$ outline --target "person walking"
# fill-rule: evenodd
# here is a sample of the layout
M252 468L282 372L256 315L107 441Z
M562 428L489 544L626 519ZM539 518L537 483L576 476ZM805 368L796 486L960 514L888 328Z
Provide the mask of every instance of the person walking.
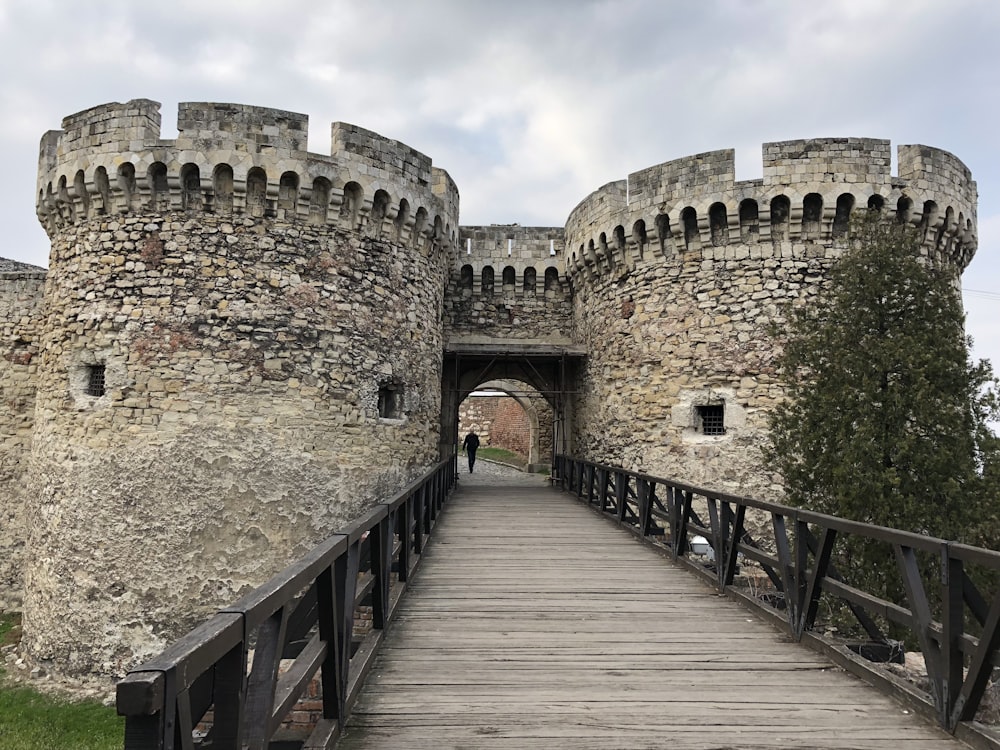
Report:
M467 453L468 458L469 472L473 473L476 456L476 452L480 444L479 436L473 431L466 435L462 445L463 451Z

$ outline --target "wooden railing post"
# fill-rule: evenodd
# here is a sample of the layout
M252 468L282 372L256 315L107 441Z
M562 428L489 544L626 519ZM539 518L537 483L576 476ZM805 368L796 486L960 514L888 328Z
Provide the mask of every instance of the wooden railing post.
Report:
M722 588L732 585L738 565L739 549L739 544L743 536L746 509L746 505L739 505L733 514L729 503L725 503L726 517L732 519L732 530L725 547L724 570L720 567L722 571Z
M643 477L639 477L636 481L636 489L639 512L639 532L643 538L650 535L651 528L653 497L653 484Z
M597 496L598 510L603 513L607 508L607 498L609 487L609 472L604 468L597 468L596 473Z
M780 573L781 589L784 599L786 613L790 632L795 633L798 626L799 618L798 602L794 592L796 591L795 574L785 515L774 513L772 517L772 524Z
M628 492L629 475L623 471L615 471L615 489L616 511L616 517L619 524L623 524L625 521Z
M245 639L228 652L215 667L214 686L214 710L212 736L213 746L223 750L243 750L243 728L246 682L246 673L247 645Z
M397 579L401 582L407 582L411 563L411 552L413 545L412 518L413 512L413 493L410 493L401 505L395 511L395 532L399 540L400 548L397 563Z
M393 546L392 519L389 513L372 528L369 540L374 586L372 594L372 613L373 627L377 629L384 629L387 622L389 611L389 597L391 581L391 565Z
M175 703L174 698L166 695L166 680L162 671L150 671L148 672L132 672L118 684L116 700L118 713L125 716L125 747L129 750L164 750L167 746L167 712L172 711ZM169 743L173 741L173 724L171 720Z
M340 555L334 565L334 577L336 604L336 672L336 691L337 719L341 721L346 718L346 705L348 690L353 634L355 599L360 551L360 540L353 540L346 555Z
M964 631L964 605L963 594L965 575L963 562L951 555L951 544L946 542L941 547L941 559L942 640L941 644L942 664L942 704L945 726L950 730L954 730L953 716L960 693L964 674L964 666L961 648L961 641Z
M285 633L288 622L288 607L281 607L257 629L257 639L251 671L248 679L246 703L246 732L245 743L248 750L266 750L269 744L270 732L271 708L274 703L276 682L281 659Z
M413 533L413 551L417 556L423 553L423 525L424 507L426 500L426 482L418 488L414 494L411 507L412 511Z

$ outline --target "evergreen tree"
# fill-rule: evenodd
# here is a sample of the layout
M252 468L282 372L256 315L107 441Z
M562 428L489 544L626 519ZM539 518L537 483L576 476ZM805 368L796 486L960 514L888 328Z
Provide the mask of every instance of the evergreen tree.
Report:
M955 270L921 253L921 239L915 231L871 212L852 225L849 247L833 268L819 299L789 310L785 328L777 334L784 348L778 362L786 384L787 399L772 413L770 445L764 450L768 463L783 476L789 503L851 519L995 547L1000 483L1000 444L988 425L998 415L993 376L988 362L971 363ZM887 560L883 558L860 560L862 566L880 565ZM863 545L854 553L866 557Z

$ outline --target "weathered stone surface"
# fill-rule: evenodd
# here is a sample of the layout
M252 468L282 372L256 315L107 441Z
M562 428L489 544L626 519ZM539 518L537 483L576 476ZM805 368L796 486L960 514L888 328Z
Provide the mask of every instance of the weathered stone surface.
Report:
M24 515L24 482L32 436L39 348L37 335L40 321L45 273L43 269L0 258L0 388L3 409L0 413L0 510L0 609L20 607L22 596L21 578L27 521Z

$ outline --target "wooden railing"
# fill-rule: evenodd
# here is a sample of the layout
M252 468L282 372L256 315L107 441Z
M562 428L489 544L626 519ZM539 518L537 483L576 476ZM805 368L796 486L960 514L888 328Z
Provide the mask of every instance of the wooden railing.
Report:
M322 717L303 744L304 748L332 748L397 604L422 552L424 542L456 480L454 457L450 457L384 504L378 505L268 581L175 642L162 654L131 671L117 686L117 711L126 717L125 750L186 750L207 742L215 750L265 750L318 671L322 690ZM364 602L372 607L373 630L360 644L352 638L355 609ZM198 728L207 714L212 719Z
M559 455L552 476L562 488L637 535L665 547L675 560L685 561L694 569L710 576L720 590L729 592L781 619L794 639L801 640L814 629L823 596L843 602L870 640L877 644L892 645L882 632L889 622L903 627L924 654L930 691L922 700L944 728L954 733L959 725L973 720L994 666L1000 666L1000 553L914 533L851 521L787 506L719 493L670 480ZM856 586L850 571L836 568L841 541L852 536L891 549L904 601L890 601ZM753 560L765 576L772 596L749 596L733 589L739 565ZM715 558L713 562L692 553L692 541L699 536L708 541ZM747 530L748 511L770 522L758 525L758 540ZM987 597L981 589L984 580L995 590Z

